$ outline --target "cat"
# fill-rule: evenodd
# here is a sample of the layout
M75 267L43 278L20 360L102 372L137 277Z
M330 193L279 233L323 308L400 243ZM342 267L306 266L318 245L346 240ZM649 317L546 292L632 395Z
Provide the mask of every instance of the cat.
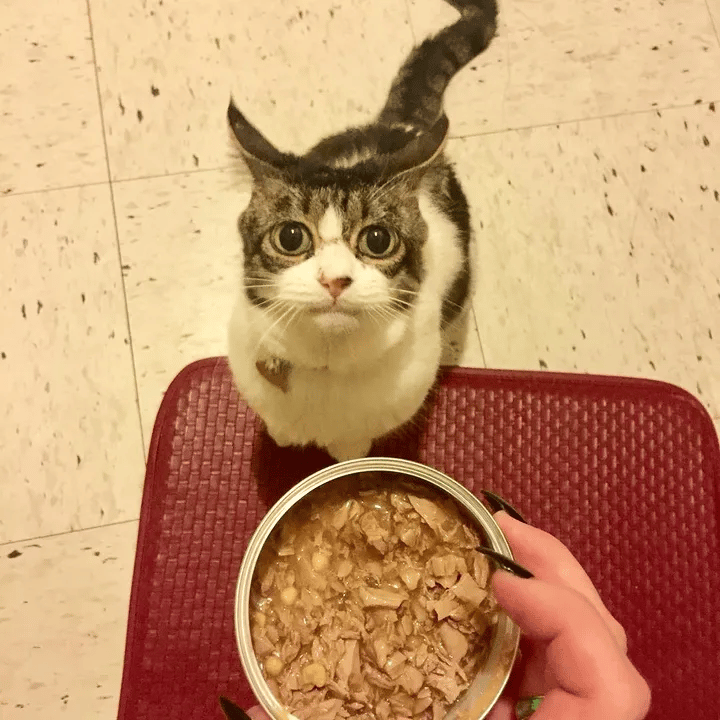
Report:
M231 99L227 118L252 177L252 198L238 220L242 249L242 280L229 328L229 363L239 392L264 422L270 435L279 446L320 446L338 461L367 456L374 441L410 421L423 404L436 378L447 333L468 308L472 287L472 236L468 204L454 171L443 152L450 125L443 109L443 94L453 75L489 46L496 32L497 10L495 0L448 0L462 17L412 50L394 80L385 105L373 123L328 137L301 156L279 151L244 117Z

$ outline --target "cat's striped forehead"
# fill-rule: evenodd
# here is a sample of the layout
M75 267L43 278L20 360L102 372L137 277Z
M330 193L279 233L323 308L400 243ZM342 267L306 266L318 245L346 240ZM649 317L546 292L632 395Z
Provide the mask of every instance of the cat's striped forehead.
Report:
M388 214L394 218L398 213L397 204L386 198L384 203L377 202L378 193L371 188L366 187L350 190L342 188L303 186L286 186L286 187L273 195L265 198L267 205L265 210L279 220L302 220L320 231L320 235L326 240L337 239L352 225L361 224L381 214ZM326 233L332 237L325 237Z

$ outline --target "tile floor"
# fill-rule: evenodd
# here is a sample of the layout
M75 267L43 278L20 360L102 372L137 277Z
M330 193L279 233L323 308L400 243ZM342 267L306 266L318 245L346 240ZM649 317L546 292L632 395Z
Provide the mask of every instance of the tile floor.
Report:
M235 217L247 196L248 182L227 138L223 115L229 94L281 147L299 149L328 132L369 118L381 104L392 74L414 42L453 19L454 11L440 0L209 1L194 5L173 0L67 0L61 3L0 0L0 228L0 364L5 408L0 456L0 714L6 720L55 717L114 718L116 710L144 455L162 390L184 363L223 351L236 271ZM456 79L446 97L454 138L449 147L472 203L479 240L479 285L464 363L648 376L680 384L700 397L720 425L720 112L720 0L588 0L570 4L556 0L504 0L500 33L489 51Z

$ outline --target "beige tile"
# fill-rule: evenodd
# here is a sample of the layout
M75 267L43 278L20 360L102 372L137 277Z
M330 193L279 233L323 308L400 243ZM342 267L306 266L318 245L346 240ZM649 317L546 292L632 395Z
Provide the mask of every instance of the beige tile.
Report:
M113 178L126 178L227 165L230 159L224 115L231 90L239 105L269 138L286 150L301 150L330 131L368 120L380 109L394 72L413 43L405 3L317 0L311 3L218 0L200 5L171 0L160 2L91 0L105 121Z
M194 173L167 178L121 182L116 187L116 202L142 417L145 437L149 438L157 409L166 387L179 370L192 360L227 353L227 328L237 289L240 249L235 220L248 201L249 183L242 169Z
M720 225L720 153L720 122L716 113L703 104L694 108L551 127L457 141L450 146L472 203L479 236L479 285L474 304L480 335L488 367L530 368L657 377L683 386L704 400L715 418L720 418L720 377L712 370L720 365L720 250L716 230Z
M50 717L97 718L108 720L117 717L117 705L121 679L126 628L137 528L136 521L4 546L0 555L0 626L2 633L0 712L4 720L45 720Z
M588 117L582 106L561 102L554 110L550 105L556 94L554 88L565 82L590 83L599 115L607 115L669 106L688 105L699 99L711 100L720 98L718 71L720 64L720 48L704 0L677 0L673 2L646 0L609 3L598 0L578 4L557 3L555 8L545 8L540 18L521 13L538 7L529 0L518 0L513 7L518 13L518 28L510 54L514 74L527 80L507 96L507 112L514 117L516 126ZM539 78L536 71L542 63L548 71ZM538 108L537 95L545 99ZM565 57L555 57L559 48ZM552 53L553 62L545 58ZM523 28L523 20L531 22Z
M0 67L3 71L0 91L0 195L107 180L107 174L86 4L85 0L70 0L58 3L43 0L39 3L3 2L0 23Z
M516 0L500 4L500 23L498 36L485 54L458 75L449 88L446 100L453 136L459 136L637 111L658 107L692 104L696 99L720 99L720 82L717 70L720 65L720 46L704 0L617 2L550 3L533 0ZM452 21L456 14L446 6L433 0L413 0L410 7L413 26L418 40Z
M0 516L0 542L90 526L137 517L142 479L142 450L125 310L108 187L104 185L0 198L2 293L0 297L0 365L3 375L2 443L0 447L0 488L3 500Z

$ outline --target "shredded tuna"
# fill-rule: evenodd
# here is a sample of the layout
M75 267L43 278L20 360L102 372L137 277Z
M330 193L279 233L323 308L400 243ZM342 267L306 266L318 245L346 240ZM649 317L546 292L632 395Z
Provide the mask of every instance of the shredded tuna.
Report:
M424 684L425 678L423 674L420 671L410 665L404 667L403 671L398 678L398 684L402 687L411 695L417 694Z
M452 588L452 593L459 599L478 607L487 599L488 592L480 587L470 575L465 572L460 578L456 584Z
M363 587L359 589L360 599L364 607L385 607L398 608L407 596L387 589Z
M308 497L290 512L262 550L251 590L251 632L254 648L271 691L300 720L441 720L485 662L498 610L489 591L490 566L485 556L474 550L481 541L477 531L451 501L438 494L396 483L392 492L377 484L358 489L356 485Z
M453 627L449 623L445 622L440 626L439 633L441 639L444 647L447 653L452 660L457 663L461 662L468 650L469 644L466 635Z

